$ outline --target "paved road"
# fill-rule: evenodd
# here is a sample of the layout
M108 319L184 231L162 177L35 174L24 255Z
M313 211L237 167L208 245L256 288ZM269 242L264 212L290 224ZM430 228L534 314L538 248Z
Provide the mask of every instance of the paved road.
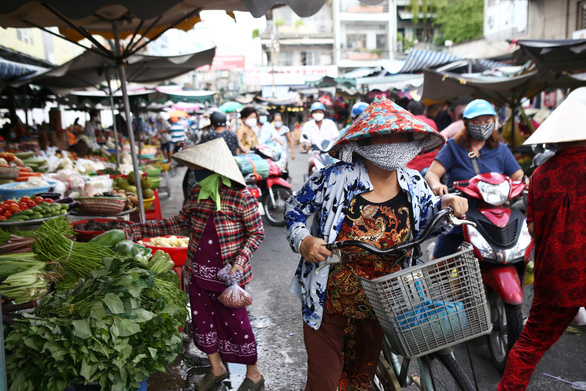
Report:
M302 324L299 300L287 291L298 262L298 255L291 251L285 239L285 228L271 226L265 223L266 236L264 242L254 256L252 263L254 277L249 289L255 300L249 312L259 345L259 366L265 377L267 391L295 391L304 389L306 370L306 357L302 335ZM578 334L566 333L551 351L547 353L535 372L529 390L533 391L560 390L572 390L571 386L542 375L546 373L572 381L586 381L586 328L579 328ZM491 366L488 352L488 348L483 338L469 342L472 361L475 369L480 391L491 391L495 389L501 375ZM163 217L175 215L181 206L182 198L180 191L183 169L179 169L177 175L171 179L172 185L172 195L171 199L162 193L161 200ZM293 189L299 188L307 163L307 155L297 154L297 159L290 163ZM241 382L244 371L243 366L231 365L230 369L232 373L231 382L217 390L236 389ZM456 348L457 358L467 369L471 377L466 351L463 345ZM163 386L152 387L149 380L149 391L182 390L180 386L172 386L171 382ZM189 377L186 367L179 364L174 367L178 376ZM187 385L186 390L191 388Z

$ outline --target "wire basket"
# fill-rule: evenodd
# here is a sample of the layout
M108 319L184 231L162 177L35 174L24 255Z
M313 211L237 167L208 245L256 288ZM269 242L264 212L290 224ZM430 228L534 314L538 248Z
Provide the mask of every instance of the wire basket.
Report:
M469 244L464 243L460 252L403 270L374 280L360 279L361 284L391 345L393 352L406 357L419 357L479 336L490 332L492 327L490 321L489 312L478 261L474 256L472 248Z

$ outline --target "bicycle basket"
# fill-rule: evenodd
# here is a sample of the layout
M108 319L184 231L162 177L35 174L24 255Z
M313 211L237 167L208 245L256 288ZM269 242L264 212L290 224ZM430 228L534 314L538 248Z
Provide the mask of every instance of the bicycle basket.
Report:
M408 357L419 357L479 336L491 332L491 326L488 308L478 261L473 254L472 246L464 242L461 251L446 257L408 268L380 278L369 280L361 278L360 282L392 347L393 352Z

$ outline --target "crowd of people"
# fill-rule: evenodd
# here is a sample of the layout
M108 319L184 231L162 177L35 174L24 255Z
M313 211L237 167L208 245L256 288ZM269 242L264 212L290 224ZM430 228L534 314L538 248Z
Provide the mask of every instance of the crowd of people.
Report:
M218 278L218 271L228 264L231 273L241 272L240 285L244 287L252 277L250 258L264 238L261 217L232 156L248 152L261 144L277 144L294 160L297 140L301 154L310 151L315 144L330 143L330 154L337 162L313 173L286 203L287 238L292 250L302 256L290 289L302 303L303 333L308 356L307 390L371 390L384 334L358 279L382 277L396 270L393 262L359 251L344 254L341 263L320 268L332 255L325 244L348 239L364 241L378 247L389 247L417 236L440 210L450 206L457 217L465 214L469 207L467 199L447 192L454 181L470 179L476 174L494 172L504 174L515 180L530 182L500 135L498 116L492 103L479 99L453 109L444 105L432 120L423 102L412 101L403 107L381 96L369 104L361 102L353 108L352 123L341 130L328 116L323 103L315 102L308 108L309 120L303 125L296 141L282 114L251 106L241 109L237 123L220 111L207 112L198 119L196 128L201 130L199 145L173 154L173 146L189 137L189 125L182 119L167 121L160 116L153 121L162 152L192 169L196 181L181 212L173 218L132 225L130 231L137 237L176 233L187 228L191 234L186 275L193 319L195 345L207 354L212 368L195 386L200 391L210 390L226 378L225 361L247 364L246 378L239 390L260 390L265 381L257 366L257 345L245 309L226 308L217 298L224 285ZM580 307L586 305L586 245L580 234L585 227L584 195L577 190L586 156L584 131L561 130L548 123L540 129L547 135L539 142L553 146L558 152L532 175L529 188L527 220L535 242L535 297L527 325L511 352L499 390L524 390L539 359L563 332ZM454 253L463 241L462 231L444 227L433 254L438 258ZM87 137L97 137L103 131L93 116L84 128ZM571 176L559 172L569 165L576 167ZM586 101L584 91L567 100Z

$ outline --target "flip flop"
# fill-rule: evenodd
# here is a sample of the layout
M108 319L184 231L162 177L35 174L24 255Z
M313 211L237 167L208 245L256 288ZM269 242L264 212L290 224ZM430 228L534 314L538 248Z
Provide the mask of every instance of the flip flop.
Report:
M256 383L254 383L251 379L247 378L245 378L245 379L239 387L237 391L258 391L262 389L264 385L264 378L261 374L261 379Z
M210 371L203 376L200 380L196 382L195 387L197 391L208 391L216 385L220 383L224 380L228 378L228 373L218 376L216 376Z

